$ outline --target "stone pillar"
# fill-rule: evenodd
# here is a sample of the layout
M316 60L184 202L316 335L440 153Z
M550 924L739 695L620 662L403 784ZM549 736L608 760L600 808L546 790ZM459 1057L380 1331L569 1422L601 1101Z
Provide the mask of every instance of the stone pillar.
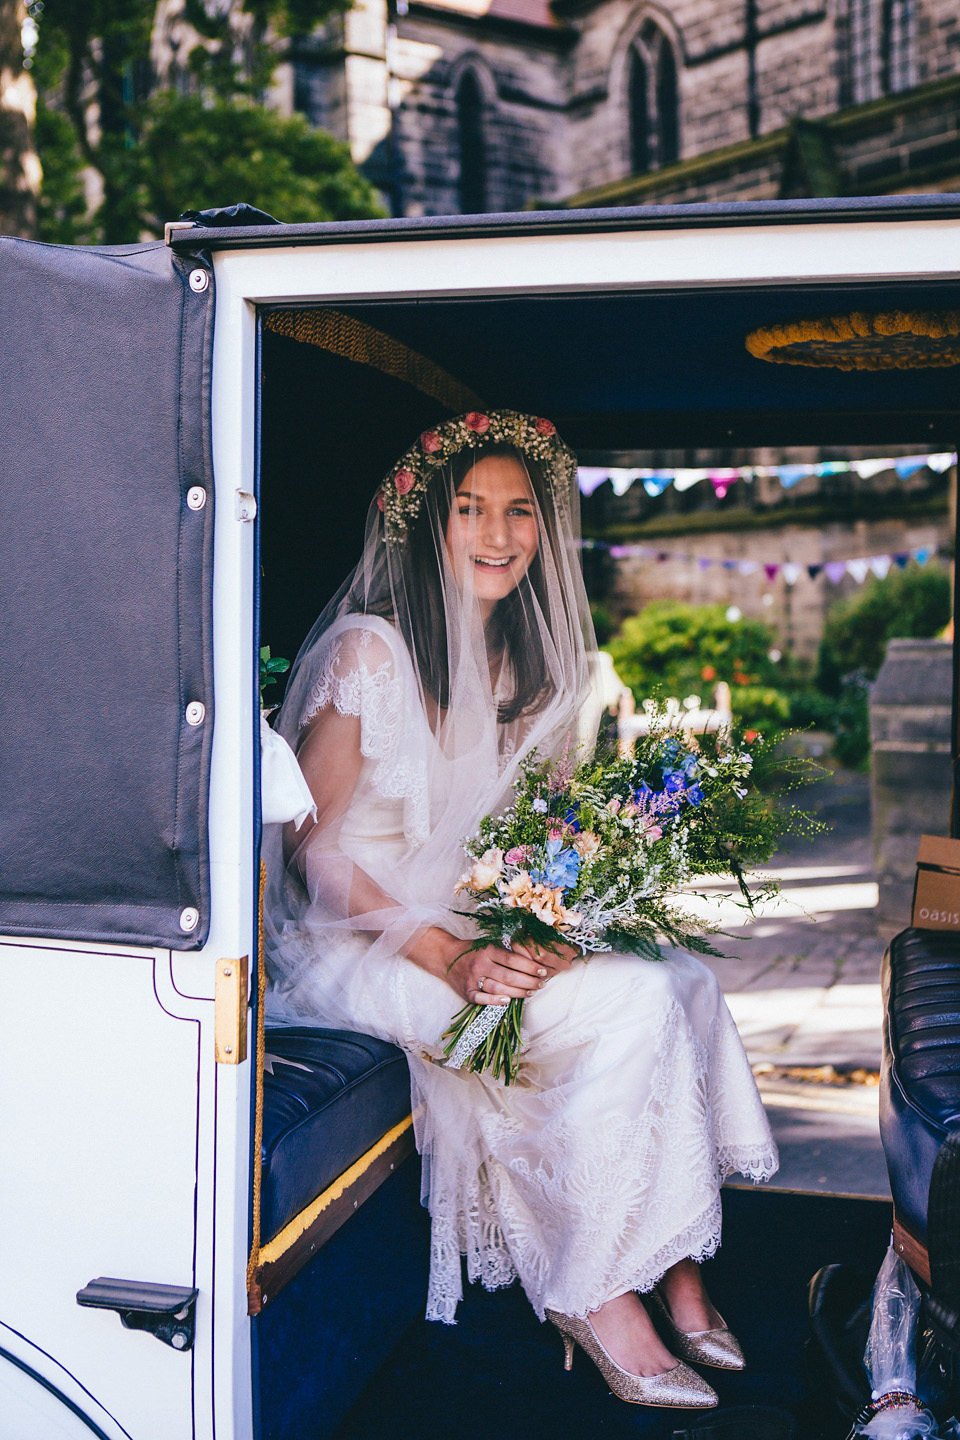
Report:
M900 929L908 924L920 834L948 835L952 777L951 756L952 643L934 639L894 639L888 642L885 661L871 689L870 700L872 830L875 866L879 885L878 924L887 929Z

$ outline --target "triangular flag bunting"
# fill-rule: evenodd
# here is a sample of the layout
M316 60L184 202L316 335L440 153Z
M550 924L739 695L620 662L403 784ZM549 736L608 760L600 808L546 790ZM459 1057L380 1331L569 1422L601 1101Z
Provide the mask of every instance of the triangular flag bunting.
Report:
M597 488L607 480L609 473L607 467L591 467L579 466L578 471L578 481L580 492L587 496L592 495Z
M708 473L706 469L689 469L679 469L674 472L674 488L682 493L707 477Z
M858 584L863 583L870 571L870 562L866 559L861 558L848 561L846 565L846 570Z
M794 464L774 467L783 488L791 488L803 478L814 473L816 467L808 464Z

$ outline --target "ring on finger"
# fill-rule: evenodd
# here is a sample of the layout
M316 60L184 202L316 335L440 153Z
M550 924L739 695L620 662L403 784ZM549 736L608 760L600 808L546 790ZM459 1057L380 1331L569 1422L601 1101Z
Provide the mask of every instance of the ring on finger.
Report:
M484 992L485 978L481 977L477 983L477 991Z

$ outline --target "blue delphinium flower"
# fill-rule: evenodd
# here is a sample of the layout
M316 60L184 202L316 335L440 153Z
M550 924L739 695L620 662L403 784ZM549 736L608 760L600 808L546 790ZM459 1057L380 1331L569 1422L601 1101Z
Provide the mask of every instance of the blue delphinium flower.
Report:
M582 864L581 858L577 852L571 848L563 849L562 839L548 840L546 848L547 862L543 869L531 871L531 876L535 883L540 883L563 890L571 888L576 884Z
M574 833L579 833L582 828L577 818L577 815L580 809L580 802L574 802L567 811L565 817L566 823Z
M686 792L686 799L696 807L703 802L703 793L699 786L695 785L690 785Z

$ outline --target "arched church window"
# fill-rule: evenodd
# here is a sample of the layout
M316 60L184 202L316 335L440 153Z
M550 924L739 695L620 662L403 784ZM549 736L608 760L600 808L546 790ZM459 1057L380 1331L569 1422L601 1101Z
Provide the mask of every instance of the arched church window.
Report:
M648 20L631 44L628 59L628 96L632 173L639 174L673 162L679 155L679 116L677 68L673 47L656 22Z
M456 103L460 167L459 180L459 212L466 214L483 213L487 207L487 159L483 120L483 93L475 72L469 69L463 73L456 91Z
M676 160L679 154L677 75L676 63L672 46L663 38L659 47L657 70L657 112L659 149L658 163L663 166Z
M880 93L879 58L879 10L880 0L848 0L847 18L848 44L849 94L851 102L855 104L877 98Z
M634 174L644 173L653 167L651 153L650 96L650 79L647 60L642 50L636 45L631 48L629 60L629 98L631 153L631 169Z
M848 101L859 103L911 88L918 83L916 30L917 26L917 0L847 0Z
M910 89L918 82L916 62L916 0L885 0L883 20L883 87L888 94Z

